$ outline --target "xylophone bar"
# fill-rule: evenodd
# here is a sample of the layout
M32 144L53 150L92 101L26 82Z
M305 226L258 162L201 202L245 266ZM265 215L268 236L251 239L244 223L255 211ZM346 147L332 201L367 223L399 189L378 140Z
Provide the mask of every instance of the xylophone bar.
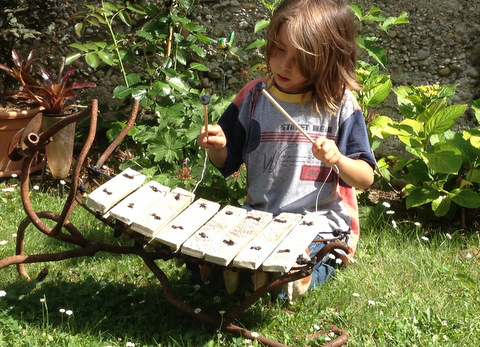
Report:
M193 233L203 225L219 211L220 204L203 199L198 199L178 216L166 227L160 230L155 236L153 242L157 241L171 247L172 251L178 251L184 242L193 235Z
M286 272L290 270L293 264L295 264L298 256L304 254L306 249L322 227L322 222L328 225L328 221L325 216L317 214L306 214L302 219L302 221L294 227L291 231L282 241L275 250L262 264L262 270L268 272Z
M235 258L232 264L236 267L244 268L253 270L257 270L276 247L300 220L303 217L299 214L287 213L281 213L261 231L257 235L247 246L243 248Z
M205 257L207 251L216 240L222 238L224 233L235 227L246 215L247 211L244 209L232 206L226 206L202 227L191 237L184 242L181 248L181 253L202 259Z
M273 214L266 212L253 210L248 212L246 217L232 229L225 233L223 233L221 238L216 240L209 248L206 252L205 259L206 261L224 266L228 266L235 256L272 220Z
M162 185L155 181L150 181L128 196L110 210L110 215L128 225L132 224L133 220L140 214L144 213L144 211L153 205L166 195L170 190L170 188Z
M131 225L131 230L140 233L147 237L153 238L157 232L165 226L193 201L195 195L181 188L176 188L165 195L164 198L160 199L138 217L134 219Z
M141 186L145 180L146 176L129 168L128 168L120 174L105 183L89 194L86 203L90 208L103 214L104 214L120 201Z

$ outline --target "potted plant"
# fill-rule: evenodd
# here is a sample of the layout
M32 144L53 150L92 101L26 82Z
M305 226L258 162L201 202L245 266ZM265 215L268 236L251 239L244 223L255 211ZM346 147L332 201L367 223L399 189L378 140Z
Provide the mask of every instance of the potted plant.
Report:
M88 82L84 83L75 82L68 84L69 79L73 73L73 68L68 69L58 82L55 82L50 74L43 68L38 69L41 77L41 82L32 76L32 65L34 61L34 51L30 52L25 62L16 51L12 50L12 59L15 66L12 68L0 63L0 68L19 82L22 88L12 93L13 97L31 100L40 107L42 127L46 130L58 121L64 116L71 113L75 106L65 104L69 100L74 100L76 97L74 90L90 87L94 87L95 83ZM52 141L46 145L46 149L47 163L54 178L62 178L66 177L70 169L73 153L73 146L75 131L75 123L71 123L53 136Z
M7 150L11 141L20 130L26 127L29 122L41 111L41 106L29 100L20 100L13 97L12 93L7 94L5 91L0 94L0 177L9 177L16 174L19 175L22 165L22 161L11 161L7 154ZM17 55L16 51L12 51L12 59L14 62L14 68L10 68L0 63L0 69L5 70L11 76L14 74L19 76L26 81L31 81L31 71L33 60L33 56L29 56L25 62ZM40 170L43 164L43 157L37 158L36 165L32 168L32 172ZM6 80L4 85L7 86Z

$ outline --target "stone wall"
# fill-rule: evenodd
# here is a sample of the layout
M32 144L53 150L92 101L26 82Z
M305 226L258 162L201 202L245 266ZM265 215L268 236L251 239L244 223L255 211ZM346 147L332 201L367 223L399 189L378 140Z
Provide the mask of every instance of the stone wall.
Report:
M479 87L480 83L480 0L437 0L425 1L403 0L354 0L366 9L376 6L383 10L386 16L397 16L404 11L408 12L410 23L394 27L388 34L382 33L374 22L359 25L359 31L366 36L378 36L380 44L388 51L388 71L395 85L459 84L454 103L470 103L480 97ZM10 48L17 48L25 54L32 48L36 48L38 60L48 66L59 66L59 56L66 55L70 50L67 45L77 40L73 30L73 23L67 21L70 15L85 8L86 3L97 3L96 0L83 1L79 0L0 0L0 7L5 11L0 17L0 62L11 63L6 57ZM235 46L241 48L260 36L253 33L254 24L268 16L268 12L258 0L196 0L197 9L192 14L192 19L206 27L208 36L218 39L235 31ZM227 92L234 93L258 73L249 70L252 65L263 61L262 53L256 50L248 51L248 61L238 59L230 54L225 55L215 44L208 47L211 54L205 62L211 70L202 77L202 85L217 93L221 93L225 85ZM98 85L95 91L89 91L94 97L110 99L112 90L119 82L119 75L114 70L99 79L85 64L78 63L83 78L97 81ZM33 35L16 37L8 36L9 18L13 14L17 19L17 26L30 30ZM395 98L391 96L378 112L392 116L398 115ZM466 127L474 125L473 116L469 112L461 121L461 126Z

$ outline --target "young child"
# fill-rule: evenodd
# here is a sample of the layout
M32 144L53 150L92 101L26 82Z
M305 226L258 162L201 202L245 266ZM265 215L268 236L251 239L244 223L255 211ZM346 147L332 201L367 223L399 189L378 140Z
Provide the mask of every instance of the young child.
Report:
M340 229L347 234L347 241L352 250L348 257L352 257L359 238L358 208L354 188L366 189L373 183L375 160L371 151L363 114L350 90L359 89L356 77L356 29L350 8L344 0L284 0L274 12L267 30L266 60L269 73L265 78L251 81L240 92L226 110L216 125L209 125L207 135L203 126L198 139L199 146L208 150L210 160L225 177L235 172L245 162L247 173L247 195L244 208L264 210L277 215L282 212L303 213L321 213L327 216L325 225L319 231L318 239ZM309 287L323 283L335 271L329 266L327 257L315 266ZM314 141L313 145L261 92L261 87L266 85L269 92L297 123ZM309 249L311 258L323 247L324 243L312 242Z

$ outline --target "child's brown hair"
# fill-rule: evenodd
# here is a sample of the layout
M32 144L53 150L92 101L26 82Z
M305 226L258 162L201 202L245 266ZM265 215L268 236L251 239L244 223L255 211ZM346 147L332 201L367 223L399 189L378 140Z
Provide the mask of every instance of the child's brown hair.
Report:
M348 4L342 0L284 0L274 11L267 33L266 58L268 67L271 54L276 46L276 37L281 25L286 25L287 38L297 51L297 64L302 74L312 86L312 100L314 108L318 111L323 108L330 112L336 113L346 89L354 90L360 88L356 76L357 47L356 42L357 31L352 12Z

